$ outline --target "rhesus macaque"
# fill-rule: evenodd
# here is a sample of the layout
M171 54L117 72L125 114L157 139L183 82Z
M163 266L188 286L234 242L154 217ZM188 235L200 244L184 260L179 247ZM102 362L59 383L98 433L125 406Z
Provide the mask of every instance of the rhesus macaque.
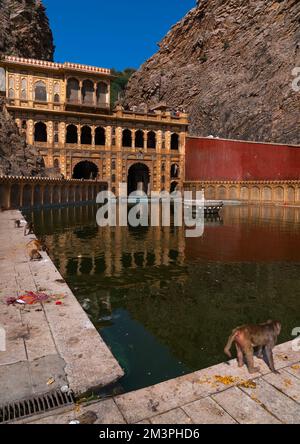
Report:
M35 249L38 251L44 251L48 253L48 250L46 245L40 241L35 239L29 242L26 247L28 250L29 251Z
M278 373L275 369L273 355L273 349L277 342L277 339L281 331L281 322L270 320L266 322L258 325L245 325L234 329L224 350L226 355L231 358L232 356L230 350L234 342L237 350L237 358L239 367L244 366L244 355L245 357L249 373L252 374L260 371L260 367L254 367L254 347L258 347L258 358L263 359L263 352L265 351L269 366L273 373Z
M42 257L38 250L34 249L30 250L29 253L30 261L34 261L41 260L42 258Z
M21 226L21 221L19 220L15 220L15 228L20 228Z
M25 226L24 232L24 236L26 236L34 233L34 227L32 222L27 222L27 224Z

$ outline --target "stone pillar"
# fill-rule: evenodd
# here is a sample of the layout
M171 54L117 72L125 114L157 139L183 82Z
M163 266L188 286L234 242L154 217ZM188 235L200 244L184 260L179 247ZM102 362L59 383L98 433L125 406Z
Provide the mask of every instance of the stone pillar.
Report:
M31 145L35 144L34 143L34 121L31 119L30 118L27 122L27 126L26 135L27 143Z
M134 129L131 130L132 134L132 148L134 151L135 147L135 138L136 130Z
M77 144L80 148L81 146L81 124L76 125L77 127Z
M92 136L92 147L95 148L95 128L94 124L91 128Z
M107 126L105 129L105 134L106 140L105 145L106 143L106 149L109 150L111 149L112 145L112 128L111 126Z

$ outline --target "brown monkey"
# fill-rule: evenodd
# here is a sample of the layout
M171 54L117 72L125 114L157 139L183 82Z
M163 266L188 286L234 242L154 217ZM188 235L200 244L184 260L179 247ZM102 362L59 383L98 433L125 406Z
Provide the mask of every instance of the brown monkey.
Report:
M14 224L15 222L15 228L20 228L21 226L21 221L19 220L15 220Z
M42 259L42 257L38 250L34 249L30 250L29 253L30 261L37 261Z
M27 222L27 224L25 226L24 232L24 236L26 236L34 233L34 226L32 222Z
M43 251L48 252L47 246L43 243L40 241L35 239L29 242L26 247L28 250L35 249L38 251Z
M236 344L238 364L241 368L244 364L244 355L248 367L249 373L252 374L260 371L260 367L254 367L254 347L258 347L258 357L263 360L263 351L265 351L269 366L272 371L273 372L277 373L275 369L273 355L273 349L277 342L277 338L281 331L281 322L269 320L265 323L257 325L245 325L234 329L224 350L226 355L231 358L232 356L230 351L233 341Z

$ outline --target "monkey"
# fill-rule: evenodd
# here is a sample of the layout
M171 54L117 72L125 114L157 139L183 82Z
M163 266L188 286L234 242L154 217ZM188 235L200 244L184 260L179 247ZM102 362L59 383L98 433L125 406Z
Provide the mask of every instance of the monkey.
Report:
M21 226L21 221L19 220L15 220L14 224L15 222L15 228L20 228Z
M34 226L32 222L27 222L26 226L25 224L24 232L24 236L26 236L32 234L33 234L34 230Z
M48 252L47 246L42 242L36 239L35 240L31 240L27 245L26 248L30 250L31 249L36 249L38 251L43 251Z
M225 354L230 358L232 357L230 350L234 342L236 346L237 352L238 367L242 367L244 364L244 355L245 357L249 373L252 374L260 371L260 367L254 367L254 347L258 347L258 358L263 359L263 352L265 351L269 367L274 373L279 373L275 370L273 354L273 349L277 342L277 339L281 331L281 322L269 320L267 322L257 325L244 325L233 330L231 335L224 350Z
M38 250L34 249L30 250L29 253L30 261L37 261L42 259L42 257Z

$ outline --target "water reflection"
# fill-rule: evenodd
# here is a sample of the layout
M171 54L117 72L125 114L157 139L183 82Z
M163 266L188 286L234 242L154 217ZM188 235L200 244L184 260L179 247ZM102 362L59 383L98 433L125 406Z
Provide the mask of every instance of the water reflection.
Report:
M281 341L289 340L291 330L299 324L298 315L300 308L300 235L299 230L300 208L240 206L226 207L219 219L207 220L203 237L196 239L185 238L183 228L99 228L96 224L96 208L92 206L44 210L33 214L34 222L40 236L44 237L49 247L52 258L103 337L126 370L126 375L122 382L126 391L148 385L220 362L224 360L223 349L225 340L232 328L245 322L257 322L272 318L279 318L284 325Z

